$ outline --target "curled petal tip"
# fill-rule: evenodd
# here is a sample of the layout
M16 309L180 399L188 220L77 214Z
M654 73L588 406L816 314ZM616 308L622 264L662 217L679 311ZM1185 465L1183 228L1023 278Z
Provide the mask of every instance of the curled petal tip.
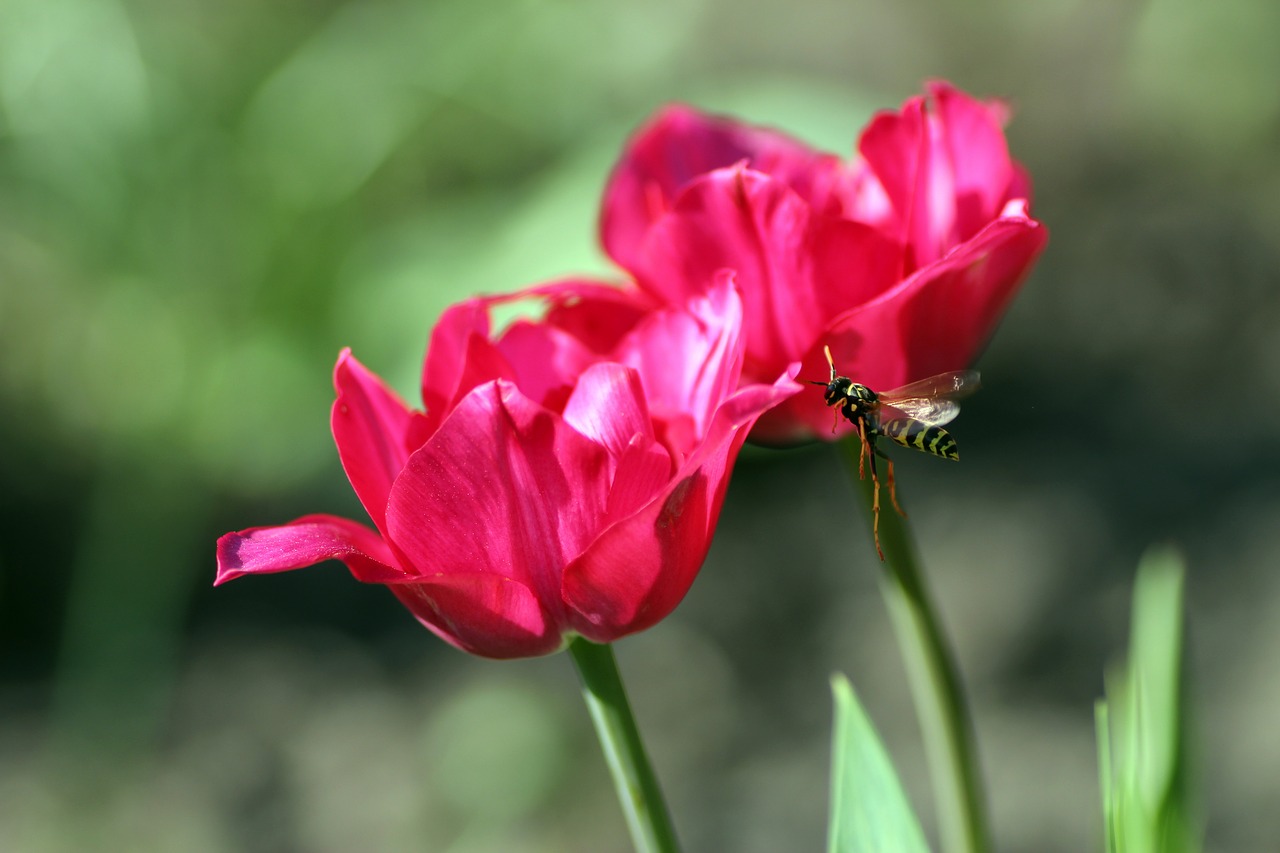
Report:
M1004 206L999 214L1001 218L1031 219L1029 208L1029 200L1025 198L1016 198L1008 201Z
M217 568L213 586L218 586L246 574L239 553L240 546L244 538L240 532L232 532L219 537L216 548L217 562Z

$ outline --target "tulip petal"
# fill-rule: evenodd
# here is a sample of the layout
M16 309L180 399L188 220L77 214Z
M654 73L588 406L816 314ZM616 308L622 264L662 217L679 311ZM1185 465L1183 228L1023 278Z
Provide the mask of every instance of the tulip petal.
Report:
M754 384L743 387L723 402L715 414L701 447L685 461L679 477L700 466L705 467L709 458L727 442L735 442L733 454L741 444L746 431L753 431L762 418L797 396L803 396L804 387L794 380L800 363L792 363L772 385Z
M851 428L848 422L835 411L824 404L821 390L810 388L784 401L775 408L768 411L756 422L750 437L753 444L769 447L788 447L811 441L816 437L823 440L833 440L847 433Z
M558 608L561 569L590 543L606 510L610 465L608 452L573 429L559 417L529 400L508 382L500 381L478 387L464 398L428 442L412 456L392 489L386 517L391 538L424 579L429 575L482 572L509 578L530 587L546 608Z
M763 414L752 429L751 442L764 446L785 447L812 440L815 436L824 440L834 440L852 430L852 425L835 410L827 406L822 388L810 383L826 384L829 375L823 347L831 345L837 368L842 374L851 375L862 381L862 374L857 361L846 355L851 351L848 342L860 339L845 331L830 331L822 335L800 364L798 375L802 390L784 400ZM879 389L891 386L871 386Z
M428 432L433 433L452 410L455 404L475 387L498 378L515 380L515 372L489 338L488 302L481 299L471 299L453 306L444 313L432 333L422 377L422 396L425 404Z
M826 382L828 367L822 347L829 346L838 372L882 392L918 379L967 366L975 360L1047 240L1047 229L1028 216L1025 200L1010 202L999 218L973 239L872 301L832 318L831 326L820 334L802 360L799 376L803 382ZM850 431L851 425L827 406L819 388L811 388L764 414L755 426L751 440L762 444L785 445L810 437L839 437Z
M683 304L690 296L703 292L721 268L732 268L744 305L751 358L762 366L786 364L789 353L804 349L818 329L818 299L814 292L807 246L810 211L808 205L784 184L760 173L736 167L718 170L696 179L677 199L670 213L654 224L647 234L642 260L635 269L641 284L670 303Z
M832 218L814 220L808 248L812 254L813 282L818 318L829 318L877 297L900 281L907 261L903 245L880 231L864 223ZM772 364L762 373L752 375L758 381L766 381L781 368L782 364Z
M508 327L496 345L506 362L512 366L512 379L527 397L555 411L562 409L578 378L587 367L599 358L571 334L547 324L518 319Z
M902 236L912 248L913 258L909 272L941 258L952 247L969 239L996 217L1020 178L1009 154L1001 123L1007 112L1002 107L985 104L940 81L929 85L929 96L908 98L899 113L882 113L876 116L861 135L858 148L885 190L897 214Z
M1008 150L1003 125L1008 116L1004 105L984 103L944 82L933 81L928 88L941 131L938 143L942 147L951 172L956 211L955 226L951 238L955 243L968 240L995 218L1007 200L1013 184L1018 176Z
M912 268L930 262L943 252L954 221L954 209L948 204L952 198L949 165L937 157L938 152L930 139L930 126L924 97L917 96L907 100L899 113L884 112L876 115L861 134L858 149L879 180L895 210L900 238L913 250Z
M610 489L606 515L602 523L607 526L637 511L661 492L670 482L675 471L672 458L662 445L642 435L635 435L618 460Z
M939 261L917 272L892 291L835 319L822 338L830 343L839 371L875 389L888 390L914 380L971 364L987 341L1008 304L1047 241L1047 229L1027 216L1024 201L1011 202L1004 214L976 236ZM806 358L806 369L817 369L815 353Z
M564 642L559 630L532 590L510 578L488 573L450 573L424 578L417 582L391 585L390 589L422 624L447 642L466 652L495 659L505 659L543 655L556 651Z
M732 269L742 299L747 350L744 374L755 381L771 381L796 355L807 350L832 314L879 295L900 279L904 262L902 245L867 224L814 215L808 206L782 182L749 170L727 168L695 181L679 198L670 214L654 225L649 234L641 282L678 305L705 288L723 268Z
M562 410L571 391L585 369L607 355L641 318L656 307L651 297L636 287L621 288L591 279L566 279L528 288L512 294L485 297L488 304L502 304L537 298L547 304L541 321L516 320L503 333L496 346L510 368L509 375L501 376L515 382L527 397L555 411Z
M542 323L567 333L594 354L603 355L611 352L621 338L650 311L658 306L650 295L630 284L617 285L589 279L566 279L531 287L508 296L495 297L492 301L509 301L534 297L544 299L547 304Z
M368 583L387 583L402 580L405 575L395 564L393 555L377 534L362 525L344 518L325 515L310 515L281 526L253 528L226 534L218 539L216 585L250 574L264 574L294 570L332 559L341 560L358 580Z
M563 594L579 634L604 643L651 626L671 612L686 594L704 560L729 481L732 464L754 422L765 411L801 389L786 374L772 386L752 385L732 395L716 412L705 442L697 448L670 484L634 514L607 528L580 558L566 568Z
M838 157L818 152L783 133L701 113L687 106L675 105L664 108L632 138L609 180L602 209L601 238L607 253L623 268L634 271L639 265L644 236L650 226L666 213L683 187L700 175L744 161L753 169L782 179L817 210L838 209L844 175Z
M580 558L565 569L563 597L577 618L570 616L574 629L595 642L607 642L651 626L669 614L683 598L701 566L710 543L708 479L699 470L670 487L635 514L605 530Z
M357 361L348 348L344 349L338 359L333 379L337 394L331 413L331 427L343 467L358 497L379 531L385 532L385 508L391 485L417 444L426 438L425 424L422 415L411 410L374 374Z
M655 418L668 423L686 418L691 426L690 438L697 441L705 434L706 426L715 409L738 385L742 369L743 355L741 342L742 302L730 271L721 270L714 274L705 294L688 300L683 306L652 312L619 345L615 356L639 372L649 409ZM682 455L690 446L686 443L674 445Z
M443 313L432 331L423 367L421 391L426 410L437 427L456 395L465 367L469 341L476 336L487 340L490 326L487 306L481 300L469 299L452 306Z
M581 376L564 410L563 416L567 424L586 437L605 447L616 460L630 445L634 437L639 436L649 443L654 441L653 427L638 374L620 363L602 362L591 366Z

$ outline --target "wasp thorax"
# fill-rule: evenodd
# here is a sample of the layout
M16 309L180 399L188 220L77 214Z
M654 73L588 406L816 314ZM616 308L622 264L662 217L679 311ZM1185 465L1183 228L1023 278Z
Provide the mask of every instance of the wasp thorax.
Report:
M839 402L850 401L856 403L874 403L878 396L869 388L846 377L838 376L827 385L825 396L828 405L833 405Z
M863 385L843 376L837 376L828 383L824 397L828 406L841 406L847 418L853 419L856 413L862 413L871 409L878 398L875 392Z
M861 402L868 403L873 403L877 401L878 397L876 393L866 386L855 382L850 382L846 395Z

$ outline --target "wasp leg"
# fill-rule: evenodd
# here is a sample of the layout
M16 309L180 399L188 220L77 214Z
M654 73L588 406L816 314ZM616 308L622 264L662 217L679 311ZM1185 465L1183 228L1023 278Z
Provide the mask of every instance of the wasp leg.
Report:
M869 451L870 443L866 431L866 422L861 418L857 420L857 431L860 441L859 468L859 480L865 479L865 463L870 454ZM874 460L872 460L872 474L874 479L875 475Z
M904 510L900 506L896 496L896 486L893 462L889 456L878 448L875 448L875 453L885 460L887 465L887 481L893 506L900 516L904 518L908 517Z
M883 456L890 465L890 481L892 485L892 464L888 457L877 449L872 442L864 446L864 450L869 446L870 451L867 455L870 461L871 476L873 483L873 538L878 555L883 563L885 558L880 543L878 532L878 528L880 509L880 483L876 463L876 456ZM896 498L894 502L896 508Z

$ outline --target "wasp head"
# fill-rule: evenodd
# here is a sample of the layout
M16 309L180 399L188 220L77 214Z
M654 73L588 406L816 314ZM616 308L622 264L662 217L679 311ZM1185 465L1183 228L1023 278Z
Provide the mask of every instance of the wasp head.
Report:
M857 390L864 387L843 376L835 376L825 386L824 398L828 406L836 405L849 399L858 397Z
M845 376L838 375L829 347L823 347L830 371L829 380L825 383L815 381L811 383L825 386L824 398L828 406L847 404L859 410L869 407L877 401L877 394L866 386L856 382Z

